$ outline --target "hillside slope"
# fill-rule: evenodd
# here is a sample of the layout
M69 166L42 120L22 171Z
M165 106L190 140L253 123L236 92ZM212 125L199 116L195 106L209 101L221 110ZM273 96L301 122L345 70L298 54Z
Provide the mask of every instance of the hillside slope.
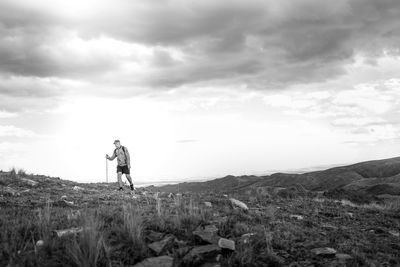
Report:
M171 192L207 192L211 191L218 192L245 191L251 192L258 188L269 187L288 187L300 185L307 190L320 191L325 191L341 189L346 190L365 190L365 192L372 192L379 191L383 194L385 193L392 194L398 191L398 186L400 186L400 157L394 158L368 161L345 166L336 167L325 170L309 172L301 174L279 173L275 173L269 176L242 176L238 177L232 176L228 176L210 181L194 183L182 183L174 185L161 186L159 190ZM380 190L368 190L370 187L380 185Z

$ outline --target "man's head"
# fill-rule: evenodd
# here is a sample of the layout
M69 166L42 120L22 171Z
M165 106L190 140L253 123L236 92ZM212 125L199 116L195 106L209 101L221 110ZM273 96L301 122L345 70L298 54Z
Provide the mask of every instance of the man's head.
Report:
M114 144L116 147L117 148L119 148L121 145L119 140L116 140L115 139Z

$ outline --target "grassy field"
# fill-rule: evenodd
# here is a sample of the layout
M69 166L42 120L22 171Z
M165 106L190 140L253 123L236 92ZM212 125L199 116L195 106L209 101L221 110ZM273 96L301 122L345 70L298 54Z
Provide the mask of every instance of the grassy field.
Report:
M143 190L134 196L127 190L118 193L116 184L81 184L43 176L28 175L22 171L0 172L0 266L133 266L143 261L142 266L153 266L146 259L158 257L167 266L400 266L400 205L398 199L391 199L381 203L355 204L347 200L337 200L312 196L258 196L210 194L179 194L171 195ZM213 225L215 230L209 241L196 234L196 230ZM220 237L234 242L235 249L217 245ZM249 209L245 210L233 205L229 198L234 198L246 203ZM59 231L67 229L71 232Z

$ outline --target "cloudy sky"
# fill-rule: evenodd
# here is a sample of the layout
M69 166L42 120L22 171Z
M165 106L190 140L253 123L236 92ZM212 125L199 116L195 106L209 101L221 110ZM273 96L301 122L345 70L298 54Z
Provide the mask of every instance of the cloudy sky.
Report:
M77 181L105 181L105 154L113 151L113 140L117 138L129 149L132 159L132 173L136 182L149 182L170 179L184 179L218 177L230 174L261 174L276 170L290 170L397 156L400 150L400 2L396 0L339 0L335 1L303 0L196 1L186 0L78 0L61 1L55 0L0 0L0 169L22 168L29 172L54 176ZM115 161L109 164L110 178L115 176Z

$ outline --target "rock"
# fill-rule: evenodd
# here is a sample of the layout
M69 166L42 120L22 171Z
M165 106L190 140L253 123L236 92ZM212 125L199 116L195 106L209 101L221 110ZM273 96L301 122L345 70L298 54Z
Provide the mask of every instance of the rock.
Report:
M353 259L353 257L347 254L339 253L338 253L334 256L340 261L344 261L348 260Z
M16 190L8 186L3 188L3 192L7 193L4 195L19 196L20 196L20 193Z
M298 220L302 220L305 218L301 215L290 215L290 218L294 218Z
M310 251L318 256L329 257L334 257L337 251L335 249L327 247L323 247L321 248L315 248Z
M74 186L73 189L75 191L81 191L85 189L83 188L78 186Z
M227 194L223 194L223 197L228 198L228 195Z
M234 251L235 249L235 242L232 240L227 239L223 238L220 238L218 241L218 246L223 249L228 249Z
M195 247L188 253L187 253L183 259L183 261L186 265L184 266L194 266L198 265L202 262L206 261L206 259L210 259L214 262L215 257L220 253L221 249L218 245L212 244L208 245L207 245Z
M231 203L235 206L240 208L244 210L248 210L249 209L247 205L244 203L240 201L233 198L230 198Z
M22 181L32 186L34 186L38 185L38 182L36 181L34 181L30 179L25 178L21 178Z
M203 227L201 226L197 227L195 231L193 231L193 234L198 237L202 240L209 243L213 243L216 241L217 237L218 228L214 225L207 225Z
M333 231L338 230L338 227L335 226L327 223L323 224L320 226L324 229Z
M154 242L148 245L148 247L152 250L158 255L160 254L170 247L173 243L175 239L175 236L173 235L167 235L163 240Z
M75 227L77 228L73 228L61 230L54 230L54 231L57 235L57 236L61 238L61 237L70 235L75 234L76 234L83 231L83 228L81 227Z
M64 200L65 203L70 206L74 206L74 202L72 201L68 201Z
M206 207L210 207L211 208L212 207L212 203L210 202L204 202L204 203Z
M36 246L39 247L43 246L44 245L44 241L43 240L39 240L36 242Z
M168 196L168 198L173 198L174 196L174 194L173 193L169 193Z
M61 200L64 200L68 198L66 197L68 196L64 195L62 197L61 195Z
M387 232L394 236L399 237L400 235L400 233L398 231L390 230Z
M168 256L158 256L160 257L156 257L148 258L139 263L136 264L132 267L153 267L157 266L158 267L172 267L173 265L173 258Z

